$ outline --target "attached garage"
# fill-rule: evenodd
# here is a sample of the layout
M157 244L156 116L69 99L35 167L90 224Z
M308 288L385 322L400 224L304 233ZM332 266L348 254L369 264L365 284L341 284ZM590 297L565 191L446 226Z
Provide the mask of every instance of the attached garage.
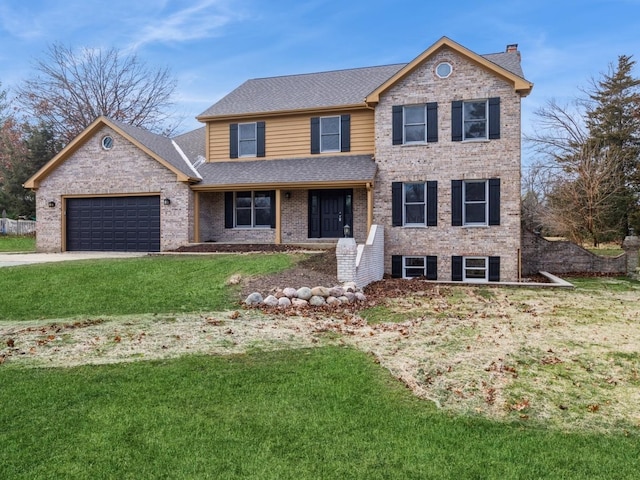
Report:
M160 196L129 196L122 197L67 198L66 203L66 251L134 251L151 252L160 251Z

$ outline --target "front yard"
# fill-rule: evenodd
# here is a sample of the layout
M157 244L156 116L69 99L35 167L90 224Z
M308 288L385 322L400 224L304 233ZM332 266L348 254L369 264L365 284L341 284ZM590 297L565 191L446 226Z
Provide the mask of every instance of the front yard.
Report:
M354 314L349 311L268 313L241 309L237 302L240 286L228 281L232 276L245 278L286 269L302 257L279 254L200 257L161 257L24 266L0 270L0 367L0 416L0 478L109 477L166 478L635 478L640 464L640 377L640 283L620 278L574 279L576 290L448 286L427 284L393 285L403 296L371 297L368 307Z

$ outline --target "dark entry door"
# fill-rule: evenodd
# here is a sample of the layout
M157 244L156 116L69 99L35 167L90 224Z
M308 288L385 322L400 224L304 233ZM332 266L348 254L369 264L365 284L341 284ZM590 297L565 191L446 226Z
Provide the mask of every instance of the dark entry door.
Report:
M66 246L67 251L142 251L147 252L160 250L160 203L159 196L133 196L131 197L111 197L71 198L67 199L66 220L67 231Z
M309 206L309 238L339 238L345 236L345 225L349 225L349 236L353 235L352 194L352 190L316 190L310 191Z

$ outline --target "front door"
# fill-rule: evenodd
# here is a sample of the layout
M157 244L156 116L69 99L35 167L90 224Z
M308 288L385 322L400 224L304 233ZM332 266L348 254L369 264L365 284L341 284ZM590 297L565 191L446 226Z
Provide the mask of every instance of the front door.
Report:
M345 225L349 225L349 236L353 236L352 194L352 190L314 190L309 192L309 238L339 238L345 236Z

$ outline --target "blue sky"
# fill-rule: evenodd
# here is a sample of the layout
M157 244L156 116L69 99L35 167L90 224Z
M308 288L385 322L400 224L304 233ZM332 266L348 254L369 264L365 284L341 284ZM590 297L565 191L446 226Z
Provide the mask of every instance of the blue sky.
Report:
M149 66L168 67L178 79L177 114L184 118L181 129L188 130L200 126L194 117L245 80L251 78L408 62L444 35L480 54L503 51L507 44L518 43L526 78L535 84L532 94L523 101L523 130L530 133L533 120L532 112L552 97L564 103L580 94L578 87L587 85L590 78L599 76L621 54L632 55L640 63L640 0L512 0L496 1L310 0L109 0L3 0L0 4L0 83L8 90L33 73L32 65L53 41L75 48L113 47L138 54ZM640 76L640 66L634 73Z

